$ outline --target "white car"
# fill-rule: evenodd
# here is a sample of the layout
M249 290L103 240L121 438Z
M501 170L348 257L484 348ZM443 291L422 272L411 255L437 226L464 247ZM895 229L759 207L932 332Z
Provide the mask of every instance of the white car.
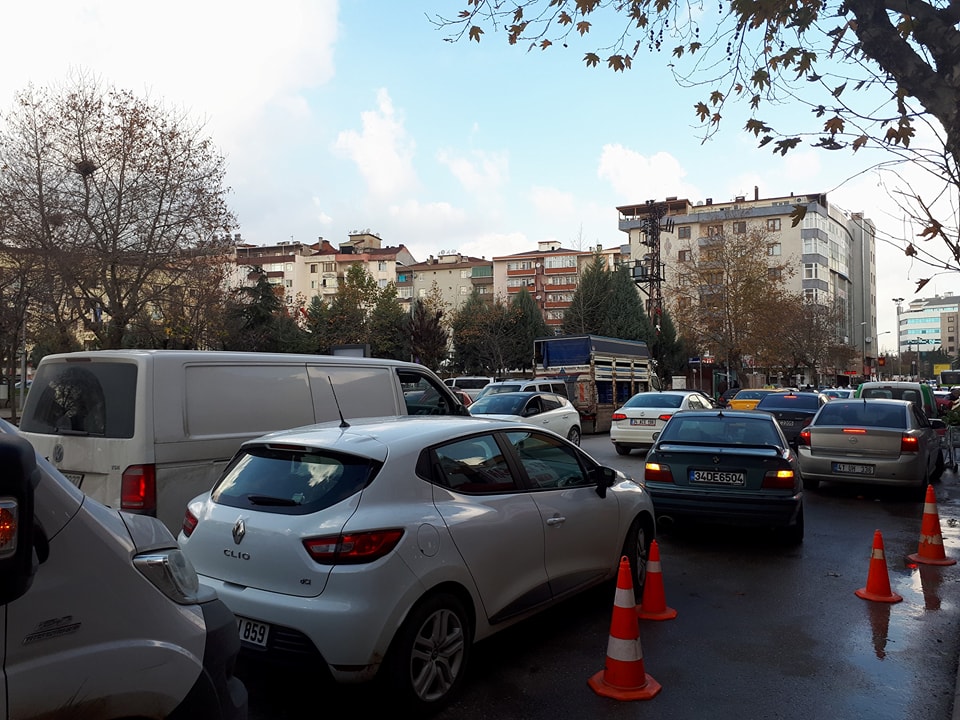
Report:
M579 591L616 578L621 555L629 558L637 600L641 599L648 549L655 533L654 507L644 487L616 470L603 466L563 438L521 423L446 416L381 418L322 424L271 434L244 444L213 489L189 503L179 541L201 578L237 616L242 651L259 658L325 666L337 681L362 681L381 673L400 701L420 711L441 707L461 685L474 643Z
M579 446L581 436L580 419L578 410L567 398L553 393L539 392L510 392L482 395L467 408L472 416L499 419L504 419L532 424L553 431Z
M656 434L660 432L674 413L683 410L698 410L709 409L714 406L703 393L697 390L664 390L660 391L648 391L635 394L613 413L610 431L610 438L618 455L629 455L632 449L647 449L653 445Z

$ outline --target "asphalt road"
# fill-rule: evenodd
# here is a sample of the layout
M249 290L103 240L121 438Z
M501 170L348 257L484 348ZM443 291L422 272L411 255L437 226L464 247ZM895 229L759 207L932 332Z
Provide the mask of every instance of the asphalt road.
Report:
M458 701L434 717L446 720L605 718L799 719L827 718L948 720L952 716L960 647L959 565L942 567L910 563L905 556L917 552L924 503L901 493L877 491L873 488L825 485L806 496L806 538L801 547L785 547L767 534L701 526L662 529L659 537L666 602L678 612L676 619L640 623L644 668L663 688L653 699L623 702L595 695L586 680L603 669L613 607L613 585L597 588L476 646L464 691ZM330 687L308 671L280 670L244 663L238 671L250 690L251 720L296 720L344 712L355 718L378 717L398 711L376 686ZM960 559L960 480L950 471L936 487L938 515L948 557ZM881 530L891 588L905 599L892 605L860 599L854 591L866 585L875 530ZM618 457L605 435L584 437L583 447L601 461L635 475L642 472L643 454Z

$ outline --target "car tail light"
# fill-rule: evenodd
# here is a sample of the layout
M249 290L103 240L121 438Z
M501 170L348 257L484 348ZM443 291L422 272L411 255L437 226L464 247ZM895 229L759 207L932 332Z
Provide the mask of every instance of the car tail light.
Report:
M17 550L19 529L19 502L12 498L4 498L0 503L0 559L14 556Z
M121 480L121 509L130 512L155 515L156 511L156 468L152 463L145 465L133 465L124 470Z
M646 482L666 482L673 483L674 481L669 465L649 462L645 464L644 477Z
M863 428L843 428L841 432L848 434L866 434L866 430Z
M342 564L360 564L373 562L386 555L394 549L404 534L402 529L389 529L366 532L346 534L303 539L303 545L314 562L327 565Z
M900 449L901 453L917 453L919 450L919 441L917 437L906 435L901 436L901 444Z
M186 510L181 529L186 537L190 537L197 526L198 522L198 518L189 510Z
M798 441L798 446L802 445L803 446L810 447L811 432L807 429L804 429L799 433L797 443Z
M614 421L618 421L627 419L627 417L624 413L616 412L612 414L611 419Z
M767 471L762 482L762 487L768 489L792 489L795 485L795 473L791 468Z
M663 422L667 422L672 416L672 414L661 414L658 419Z

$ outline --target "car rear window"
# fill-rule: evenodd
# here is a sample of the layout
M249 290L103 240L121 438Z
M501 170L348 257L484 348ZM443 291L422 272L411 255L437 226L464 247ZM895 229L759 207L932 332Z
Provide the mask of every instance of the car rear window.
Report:
M856 402L839 403L835 401L823 406L815 420L815 425L878 427L897 429L906 429L906 414L903 406L889 405L878 403Z
M131 363L82 362L56 362L40 365L33 381L20 425L20 430L33 433L83 435L122 439L133 438L138 367Z
M622 407L651 408L679 408L683 400L683 396L663 393L644 393L632 396Z
M244 508L255 508L260 511L297 515L317 512L336 504L360 491L370 483L381 465L374 461L348 454L298 449L283 449L264 447L254 447L242 451L233 459L212 491L211 499L219 504Z
M773 410L791 410L795 409L806 410L816 410L819 406L819 395L808 393L799 393L788 395L768 395L762 398L758 404L756 409Z

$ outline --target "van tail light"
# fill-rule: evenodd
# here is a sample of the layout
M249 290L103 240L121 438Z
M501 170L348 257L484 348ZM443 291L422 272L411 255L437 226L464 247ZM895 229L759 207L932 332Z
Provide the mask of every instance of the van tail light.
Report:
M917 437L906 435L901 436L901 444L900 449L901 453L917 453L919 450L919 441Z
M795 474L792 469L786 468L785 469L771 470L766 472L762 482L762 488L769 489L793 489L795 485Z
M800 446L810 447L811 435L810 431L808 429L804 429L799 433L797 442L799 447Z
M627 419L627 417L624 413L618 412L614 412L611 417L612 421L619 421Z
M307 552L315 562L326 565L347 564L362 564L376 561L391 552L399 542L405 532L401 529L387 529L374 531L309 538L302 541Z
M0 559L12 558L16 553L18 544L19 526L19 505L17 499L8 497L0 499Z
M644 475L645 481L650 482L660 482L673 483L674 481L670 467L664 464L649 462L645 464Z
M181 529L185 537L190 537L198 524L198 518L188 509L186 509Z
M154 464L129 466L122 474L121 483L121 509L130 512L139 514L156 515L157 504L156 491L156 469Z

